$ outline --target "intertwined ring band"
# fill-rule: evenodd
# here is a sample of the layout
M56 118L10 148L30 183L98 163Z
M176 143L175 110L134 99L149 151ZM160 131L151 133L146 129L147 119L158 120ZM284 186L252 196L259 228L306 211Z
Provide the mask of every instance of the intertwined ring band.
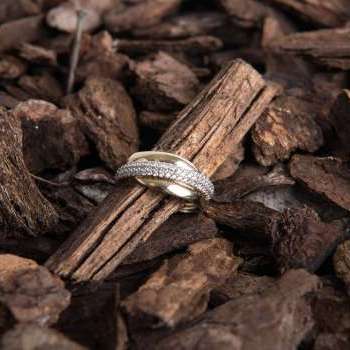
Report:
M201 198L208 200L214 195L214 186L211 181L196 168L192 163L185 159L176 155L170 153L150 151L148 152L140 152L136 153L130 157L128 163L120 167L116 174L116 178L119 179L131 177L135 177L137 181L148 187L158 188L171 195L191 201Z

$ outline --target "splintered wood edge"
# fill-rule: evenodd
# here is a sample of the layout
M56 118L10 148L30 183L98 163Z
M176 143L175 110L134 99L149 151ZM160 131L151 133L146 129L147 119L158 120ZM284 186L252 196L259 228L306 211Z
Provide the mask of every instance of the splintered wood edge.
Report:
M213 81L181 112L179 117L161 139L155 148L176 153L191 160L207 175L212 175L230 153L233 146L239 143L262 113L277 92L276 86L267 85L260 75L251 66L240 60L236 60L223 69ZM143 188L136 184L117 188L96 211L83 223L46 263L47 267L59 275L79 281L90 280L100 280L107 277L135 248L140 241L145 240L165 221L180 208L181 204L178 200L157 192Z

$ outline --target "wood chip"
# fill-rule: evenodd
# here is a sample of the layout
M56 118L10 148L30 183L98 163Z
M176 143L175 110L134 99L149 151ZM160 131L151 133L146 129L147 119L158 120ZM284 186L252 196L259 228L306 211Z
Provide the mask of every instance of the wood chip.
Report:
M144 28L149 27L158 23L164 18L177 10L182 0L147 0L133 6L127 6L123 9L117 8L107 13L104 19L108 30L112 32L121 32L130 30L134 30L138 28Z
M16 325L15 328L5 333L1 340L0 345L3 350L29 350L54 348L62 350L86 350L86 348L70 340L60 333L52 329L47 328L32 324L25 323Z
M199 82L196 76L188 67L175 59L171 56L163 52L159 52L151 58L137 63L134 69L136 76L136 85L133 90L133 93L140 102L144 108L153 111L171 111L179 109L190 102L198 92L199 88Z
M299 149L313 153L323 145L323 134L320 126L316 123L315 118L313 104L298 98L291 96L284 96L276 99L268 108L264 115L255 125L252 131L252 137L254 145L253 150L257 161L264 166L269 166L275 164L279 161L288 159L292 153Z
M38 64L42 64L52 66L56 66L57 64L57 55L55 51L53 50L47 49L43 47L26 43L24 43L19 47L19 52L20 56L28 61Z
M186 255L181 259L177 256L165 262L163 266L151 276L149 280L134 294L127 298L123 303L130 317L140 318L155 318L157 322L173 327L182 322L190 320L202 313L206 310L210 291L216 286L223 284L230 275L237 269L242 259L232 256L232 246L228 241L221 239L203 240L190 246Z
M12 235L18 234L22 231L34 235L44 232L51 228L57 221L57 214L49 202L41 194L30 176L23 160L22 145L22 132L20 126L20 121L11 113L0 110L0 152L1 156L0 169L0 200L1 204L0 213L0 222L3 229Z
M217 229L213 220L210 219L201 214L186 215L178 214L172 217L155 231L151 238L147 241L139 245L133 253L125 260L124 264L130 264L150 260L167 253L173 252L177 250L186 248L189 245L202 240L213 238L217 237Z
M0 77L3 79L14 79L19 77L24 74L27 69L27 65L21 60L13 56L7 55L1 55L0 58Z
M15 48L22 43L28 43L36 41L43 37L44 30L43 29L43 18L42 14L37 16L27 17L12 21L10 21L0 25L0 52Z
M344 228L334 223L325 223L321 221L315 211L309 208L304 209L291 209L287 210L279 217L275 218L271 223L271 235L273 239L273 252L281 272L285 271L292 268L304 268L309 271L316 271L334 250L341 240L347 236Z
M333 264L337 277L344 282L345 285L349 295L350 293L350 241L348 240L347 240L340 244L339 244L333 257Z
M69 110L59 109L51 103L40 100L28 100L17 105L13 112L15 116L21 121L23 133L23 139L24 159L27 166L32 172L37 173L49 168L62 169L75 165L79 161L80 157L88 154L88 147L84 137L79 128L78 122L73 117Z
M87 136L96 146L100 157L111 169L115 169L126 162L129 156L137 150L139 142L135 111L131 100L127 93L121 84L110 79L96 78L91 78L86 82L84 86L76 95L66 97L66 105L72 112L74 117L78 119L83 131Z
M350 210L350 172L346 164L339 159L331 157L315 157L311 156L295 155L291 160L289 167L292 177L306 186L311 190L323 196L346 210Z
M307 273L303 270L292 270L287 273L272 287L259 294L244 296L224 304L207 313L202 319L190 326L158 341L154 346L155 350L172 349L192 349L196 347L204 350L215 349L221 349L278 350L282 349L291 350L295 349L314 326L311 309L307 303L304 296L318 288L320 283L318 277ZM284 328L280 325L289 325Z

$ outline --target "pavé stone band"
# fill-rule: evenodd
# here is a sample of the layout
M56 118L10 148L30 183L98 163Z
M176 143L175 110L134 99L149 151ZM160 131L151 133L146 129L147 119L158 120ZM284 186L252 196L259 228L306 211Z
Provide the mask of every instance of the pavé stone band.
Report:
M148 152L139 152L134 154L129 158L128 163L120 167L115 175L117 179L132 177L145 186L155 188L159 188L165 192L180 198L190 201L194 201L199 198L203 198L208 201L214 195L214 186L211 181L196 168L192 163L185 159L176 155L170 153L150 151Z

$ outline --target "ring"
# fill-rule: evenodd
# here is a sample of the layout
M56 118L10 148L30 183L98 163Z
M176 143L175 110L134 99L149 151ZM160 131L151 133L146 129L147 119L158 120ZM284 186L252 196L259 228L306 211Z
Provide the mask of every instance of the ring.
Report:
M116 173L116 179L121 179L130 177L134 177L139 183L151 188L158 188L171 195L193 202L201 198L206 200L210 200L214 193L214 186L210 180L203 174L188 160L174 154L163 152L151 151L145 152L137 152L130 157L127 163L119 168Z

